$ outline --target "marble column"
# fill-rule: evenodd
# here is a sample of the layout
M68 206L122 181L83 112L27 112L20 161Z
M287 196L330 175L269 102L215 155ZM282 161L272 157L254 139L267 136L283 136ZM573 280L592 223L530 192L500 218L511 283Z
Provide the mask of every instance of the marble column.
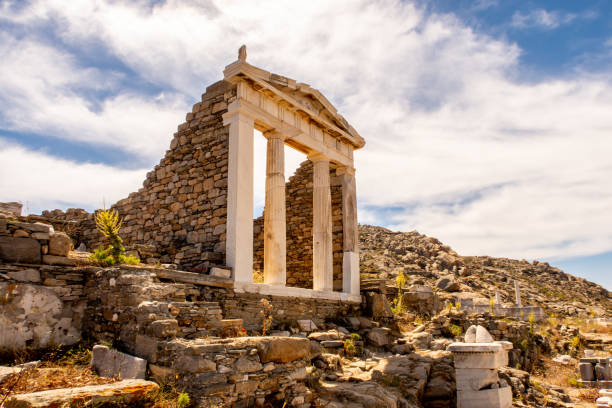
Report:
M253 156L254 122L253 118L239 111L231 111L223 116L225 126L229 125L228 182L226 242L226 265L232 268L233 281L251 283L253 279Z
M359 257L358 246L358 231L356 201L356 192L355 169L350 167L341 167L336 170L336 174L340 177L342 190L343 240L343 292L359 295L360 291Z
M518 307L522 307L522 305L520 293L520 288L518 280L516 280L514 281L515 291L515 296L516 306Z
M308 157L313 163L313 289L323 291L333 291L333 257L332 234L331 199L330 180L330 173L329 159L321 154L317 154Z
M286 282L286 211L284 165L284 137L278 132L271 131L264 134L267 140L266 174L264 220L264 283L284 286Z

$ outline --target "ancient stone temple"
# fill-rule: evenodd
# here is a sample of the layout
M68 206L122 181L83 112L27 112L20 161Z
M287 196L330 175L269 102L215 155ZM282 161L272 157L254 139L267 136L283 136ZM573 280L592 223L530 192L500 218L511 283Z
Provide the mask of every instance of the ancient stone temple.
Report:
M287 207L292 207L292 203L287 201L284 170L284 150L286 144L306 154L312 166L312 290L333 293L333 247L331 167L340 182L342 225L342 292L355 296L359 295L359 273L355 177L353 151L364 146L365 142L320 92L305 84L260 69L246 63L246 48L242 47L237 61L226 67L224 73L225 81L236 86L236 97L228 106L227 112L223 114L223 123L229 127L228 189L227 208L226 263L232 268L236 289L242 288L247 291L267 291L271 288L253 285L253 225L251 221L253 204L253 129L259 129L267 139L266 190L263 235L263 265L264 283L276 287L282 294L291 293L297 296L313 295L303 288L284 288L287 281Z
M135 250L143 261L179 264L184 269L205 273L216 267L230 269L236 292L317 298L359 302L359 262L355 173L353 151L364 146L364 140L319 91L306 84L260 69L246 62L246 46L239 49L238 60L224 68L224 79L208 87L176 132L168 150L154 170L148 173L142 188L112 206L124 220L121 234L127 248ZM254 137L263 137L254 131L259 130L267 140L265 207L262 219L253 220ZM71 222L79 221L73 235L88 248L95 248L104 242L93 223L91 214L71 213L49 215L55 219L59 217ZM286 145L306 154L308 159L287 182L284 172L284 153ZM263 271L263 283L254 283L254 268Z

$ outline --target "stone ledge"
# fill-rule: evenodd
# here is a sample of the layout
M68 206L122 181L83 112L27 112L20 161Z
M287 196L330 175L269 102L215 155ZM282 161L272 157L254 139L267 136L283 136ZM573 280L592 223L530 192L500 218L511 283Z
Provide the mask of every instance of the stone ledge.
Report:
M262 295L266 295L286 297L295 297L337 301L351 303L361 303L361 296L342 292L331 292L317 291L310 289L301 288L276 285L272 285L252 283L236 282L234 284L234 293L254 293Z
M154 274L159 278L172 280L179 282L188 283L203 286L219 287L229 289L233 288L233 283L230 279L226 279L192 272L180 271L165 269L148 270Z

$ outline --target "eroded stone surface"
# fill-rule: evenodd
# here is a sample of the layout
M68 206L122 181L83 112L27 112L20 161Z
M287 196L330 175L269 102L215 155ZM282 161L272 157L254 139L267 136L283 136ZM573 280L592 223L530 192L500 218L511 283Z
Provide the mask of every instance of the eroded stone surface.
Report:
M92 356L91 365L101 377L116 377L124 379L144 379L146 373L147 361L141 358L135 357L115 350L103 345L94 345L92 352Z
M64 406L69 406L74 403L95 405L96 404L116 402L130 403L152 391L159 387L156 383L149 381L134 379L129 379L109 384L58 389L25 394L12 395L6 402L6 408L48 408Z

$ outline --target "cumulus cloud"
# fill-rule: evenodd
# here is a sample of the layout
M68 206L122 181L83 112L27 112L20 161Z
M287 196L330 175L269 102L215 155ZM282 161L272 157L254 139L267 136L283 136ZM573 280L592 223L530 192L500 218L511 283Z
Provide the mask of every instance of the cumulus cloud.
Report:
M62 42L61 46L46 45L35 38L10 36L5 50L48 73L37 77L35 68L20 75L17 66L1 60L0 89L20 108L8 113L6 101L0 109L5 127L30 126L30 130L43 133L50 128L56 136L76 139L87 133L89 142L109 143L153 156L166 149L169 138L191 101L199 97L205 86L221 78L222 67L235 60L238 46L247 43L249 63L306 82L323 91L369 143L356 156L361 221L418 231L438 237L463 253L521 257L568 257L612 250L612 169L609 164L612 100L610 77L584 74L573 79L552 79L526 84L519 79L521 49L515 44L475 32L451 14L432 14L409 2L323 1L279 3L224 1L206 3L170 1L161 3L34 0L25 7L0 7L0 18L28 28L46 22ZM143 80L167 91L161 101L152 101L121 80L122 70L79 65L79 54L94 42ZM512 18L516 26L536 25L553 29L579 16L538 10ZM102 109L89 109L84 86L113 89L112 95L101 100ZM258 141L255 173L262 174L265 143ZM256 183L256 206L263 203L263 176ZM33 190L40 181L31 176L21 180ZM99 174L112 174L118 170L102 166ZM61 197L48 191L38 197ZM141 180L133 181L133 191Z

